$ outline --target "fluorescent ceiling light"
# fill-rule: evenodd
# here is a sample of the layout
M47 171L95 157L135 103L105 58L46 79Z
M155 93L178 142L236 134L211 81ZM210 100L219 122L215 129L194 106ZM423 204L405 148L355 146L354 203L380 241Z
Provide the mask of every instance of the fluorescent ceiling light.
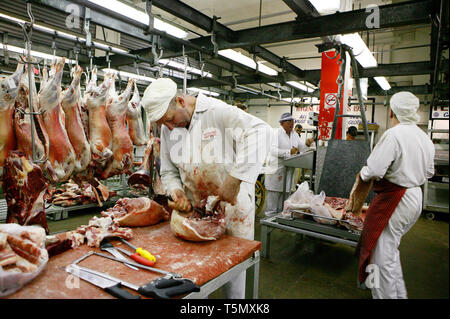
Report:
M293 81L287 81L286 83L290 84L290 85L295 87L303 91L308 92L314 92L314 88L312 88L306 85L299 82Z
M219 93L205 90L193 87L191 88L187 88L187 91L197 92L207 95L213 96L217 96L221 95Z
M321 15L332 14L340 10L340 0L309 0L309 1L316 9Z
M386 91L390 89L391 87L389 83L388 82L385 77L374 77L374 78L383 90L387 90Z
M149 24L149 19L148 15L144 12L136 9L124 3L120 2L116 0L88 0L91 2L108 9L132 19L147 25ZM169 34L179 38L186 38L189 34L187 32L181 29L163 21L155 17L154 20L154 28L163 31L167 32Z
M375 67L377 66L377 62L372 53L367 46L361 37L357 32L352 34L348 34L342 35L340 39L341 43L345 44L352 48L353 53L357 61L365 68Z
M151 77L139 75L138 74L130 73L125 71L121 71L113 69L111 69L105 68L101 70L105 73L103 74L110 73L114 73L126 78L133 78L137 80L143 80L141 81L151 82L157 79Z
M161 64L168 65L172 67L176 68L180 70L184 70L184 64L172 60L166 59L160 59L159 62ZM188 72L193 73L200 75L202 75L202 71L199 69L188 66L186 68ZM203 76L210 77L212 77L212 74L208 72L203 71Z
M64 38L75 41L77 40L81 42L85 42L87 40L83 37L80 37L67 33L61 31L57 31L51 28L34 23L33 26L38 30ZM105 44L97 42L98 41L92 41L94 44L98 49L102 49L106 51L118 52L127 53L127 51L113 46L109 46ZM27 21L20 19L16 18L0 13L0 18L4 18L17 23L24 23Z
M299 103L301 100L301 98L297 97L295 98L293 98L292 101L294 103ZM291 98L284 98L281 100L289 103L291 103Z
M31 50L30 54L34 57L37 57L50 60L53 60L53 58L57 58L58 59L62 57L56 56L54 57L53 55ZM26 55L27 54L27 50L26 49L10 45L6 45L7 50L13 52L18 53L22 55ZM76 60L67 59L66 57L66 63L76 64ZM0 47L1 50L3 50L4 44Z
M254 60L244 55L237 51L230 49L225 49L227 50L222 50L218 51L218 54L237 62L247 66L251 68L256 69L256 64ZM258 64L258 70L263 73L273 76L277 76L279 72L275 70L269 67L268 67L261 62L257 62Z

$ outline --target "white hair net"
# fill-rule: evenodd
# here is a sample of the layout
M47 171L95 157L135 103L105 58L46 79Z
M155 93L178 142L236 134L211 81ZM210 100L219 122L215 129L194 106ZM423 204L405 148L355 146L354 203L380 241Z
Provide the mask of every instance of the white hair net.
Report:
M400 123L416 123L420 120L420 116L417 113L420 103L419 99L413 94L409 92L403 91L395 94L391 97L390 102L390 106Z

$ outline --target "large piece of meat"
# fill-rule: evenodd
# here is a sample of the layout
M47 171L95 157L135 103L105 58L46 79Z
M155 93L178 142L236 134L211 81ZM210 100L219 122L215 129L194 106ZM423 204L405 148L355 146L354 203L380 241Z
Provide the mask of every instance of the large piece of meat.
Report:
M151 161L151 157L154 152L154 148L156 147L156 143L159 143L159 139L151 137L147 144L144 154L143 160L141 165L138 170L129 176L128 181L129 186L139 185L150 186L151 184L150 167Z
M91 151L89 142L86 136L80 112L81 104L81 93L80 82L82 71L83 71L81 67L77 65L74 73L72 82L68 89L64 93L61 103L63 109L65 113L65 127L70 141L75 153L75 163L74 174L85 170L88 166L91 160Z
M105 165L107 161L111 158L113 154L110 148L111 146L112 134L106 116L106 107L108 100L108 93L113 81L111 77L106 74L104 80L99 86L91 85L86 93L86 105L89 116L89 136L92 160L101 166Z
M127 87L121 95L115 96L112 98L111 102L107 104L106 115L107 120L112 133L112 149L113 155L109 161L104 171L102 172L101 177L106 179L111 176L129 172L133 161L133 145L126 127L126 114L131 93L131 90L135 81L134 79L130 78Z
M25 154L19 151L11 151L6 161L3 188L8 209L6 223L16 223L20 225L40 225L49 233L45 211L45 200L48 195L46 181L39 166L29 161Z
M65 61L65 57L58 60L54 66L54 73L45 84L39 94L39 111L41 111L45 128L49 135L50 146L48 158L55 172L59 182L67 180L70 176L75 168L75 153L70 141L62 119L62 110L60 102L61 90L61 83Z
M16 146L16 140L14 132L13 120L14 112L14 105L17 94L18 94L19 84L23 71L23 64L19 63L15 72L10 76L0 78L0 181L3 174L3 168L9 151L14 150Z
M170 226L174 235L182 239L195 242L204 241L217 240L225 234L226 229L225 214L226 206L231 204L221 201L219 201L217 196L209 196L207 199L203 200L190 212L181 212L174 210L172 212Z
M128 109L126 115L127 122L129 135L134 145L141 146L147 142L147 138L145 132L144 125L142 117L142 107L140 103L140 97L136 82L134 84L134 91L133 95L128 104Z
M101 213L103 217L111 217L121 226L135 227L136 226L141 227L153 225L161 221L169 219L169 213L164 208L164 207L146 197L141 197L137 198L123 198L118 200L115 206Z

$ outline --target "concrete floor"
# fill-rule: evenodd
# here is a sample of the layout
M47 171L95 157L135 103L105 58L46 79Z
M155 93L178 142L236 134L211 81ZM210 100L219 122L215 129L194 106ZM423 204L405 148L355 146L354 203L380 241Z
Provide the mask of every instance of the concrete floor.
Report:
M271 250L269 259L260 259L259 298L266 299L320 299L324 298L367 299L371 298L370 291L356 288L356 276L358 263L354 255L354 248L341 244L337 244L301 237L292 233L280 230L273 230L271 237ZM421 217L412 230L403 237L400 247L401 257L405 281L410 299L449 298L449 231L448 214L436 215L435 220L428 220ZM91 212L82 214L73 212L68 219L48 222L51 233L71 230L87 222L95 214ZM257 215L255 222L255 240L260 240L260 219ZM211 299L221 298L222 294L220 290L210 295ZM247 276L249 285L251 276Z

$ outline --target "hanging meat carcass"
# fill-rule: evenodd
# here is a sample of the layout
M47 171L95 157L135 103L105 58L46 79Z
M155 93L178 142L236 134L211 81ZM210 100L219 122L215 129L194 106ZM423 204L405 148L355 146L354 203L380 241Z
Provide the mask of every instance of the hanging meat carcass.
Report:
M160 150L160 139L154 137L150 134L151 136L147 144L142 164L137 171L130 175L128 179L128 183L129 187L141 185L148 187L151 185L153 186L153 192L158 195L165 195L166 193L161 181L159 174L159 170ZM150 168L152 155L154 158L155 179L152 184L152 178L150 172Z
M94 83L89 87L89 91L86 91L86 104L89 115L89 136L92 160L101 166L106 164L113 154L110 148L111 146L112 134L106 116L106 107L108 100L108 92L113 80L111 76L105 75L104 80L101 85L97 87Z
M19 86L19 91L15 103L15 109L14 128L17 141L17 150L22 151L31 160L33 160L33 139L34 141L34 159L45 161L40 165L46 178L52 182L56 182L58 179L56 174L52 167L51 163L46 159L48 159L50 143L48 134L44 125L42 114L33 114L34 124L34 128L33 133L31 127L31 118L30 114L31 110L29 103L30 93L34 112L38 111L38 95L36 90L34 72L31 72L31 91L29 87L29 79L28 72L25 72L22 76Z
M134 83L134 92L132 97L128 105L128 109L126 115L129 135L134 145L141 146L146 144L147 138L145 132L144 125L142 117L142 107L140 103L140 97L138 89L136 83Z
M39 166L30 162L25 154L19 151L11 151L6 161L3 188L8 209L6 223L16 223L20 225L40 225L49 233L45 211L44 203L48 196L46 181Z
M112 147L113 155L109 161L104 171L102 172L101 177L105 179L111 176L129 172L133 161L133 145L126 127L126 114L129 100L131 94L131 90L135 80L130 78L127 86L124 92L118 96L113 96L112 100L108 103L106 111L106 117L112 133Z
M88 166L91 160L91 151L89 142L86 136L80 114L81 96L80 80L82 72L82 68L77 65L74 73L72 82L62 99L61 104L65 114L65 127L72 146L75 152L75 165L74 174L85 170Z
M14 150L16 146L16 140L14 132L13 120L14 112L14 105L17 94L18 94L19 84L23 71L23 63L18 63L16 70L12 75L8 77L0 78L0 179L3 175L3 168L9 151Z
M120 226L139 227L150 226L164 220L168 220L170 215L163 207L154 201L146 197L141 197L137 198L122 198L117 201L115 206L101 213L105 217L112 217Z
M39 110L42 114L44 124L45 128L49 134L50 147L49 152L49 160L57 176L59 182L67 180L72 173L75 167L75 153L70 141L66 130L61 118L61 114L62 110L60 102L61 90L61 83L65 58L56 61L54 74L47 81L39 94Z

